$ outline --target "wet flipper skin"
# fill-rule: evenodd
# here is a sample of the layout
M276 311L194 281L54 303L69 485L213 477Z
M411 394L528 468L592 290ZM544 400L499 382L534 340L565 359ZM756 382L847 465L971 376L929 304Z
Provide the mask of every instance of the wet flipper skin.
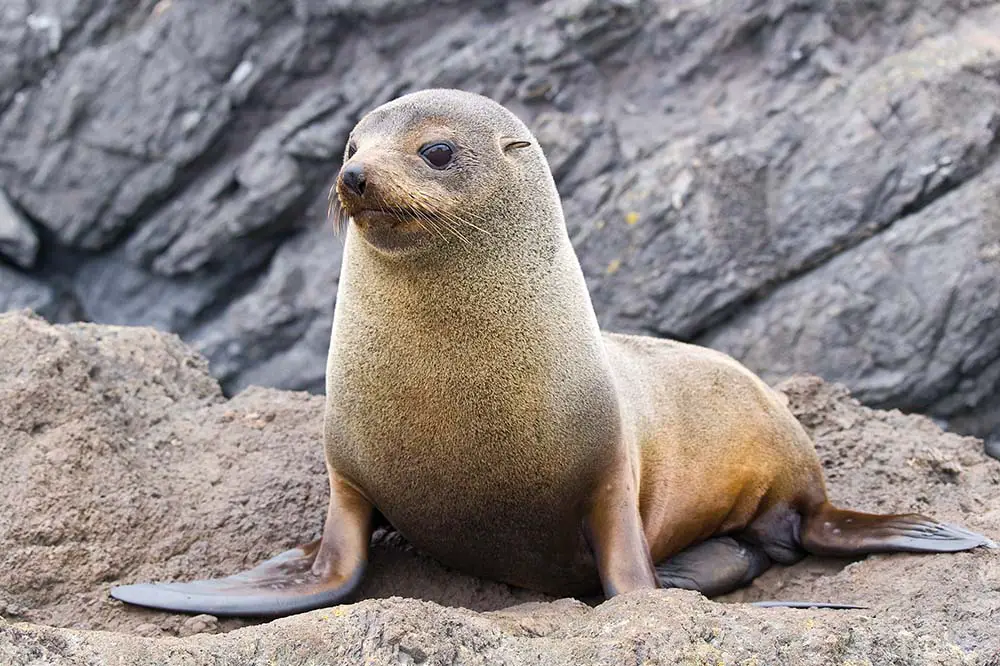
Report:
M356 489L335 472L330 471L331 493L322 539L280 554L246 571L228 577L181 583L159 583L128 585L112 588L111 596L127 603L170 611L211 614L218 616L284 616L340 603L358 586L364 573L372 529L373 505Z
M869 514L839 509L828 504L806 519L801 538L803 547L810 553L831 556L847 556L881 552L914 552L935 553L958 552L980 547L996 548L997 544L986 537L959 526L942 523L918 514L884 515Z
M839 509L827 503L807 519L801 536L802 546L810 553L826 556L848 556L882 552L946 553L970 550L978 547L997 548L997 544L984 536L961 527L938 522L928 517L917 514L883 515L869 514ZM845 604L801 602L764 601L753 603L759 607L817 608L824 609L863 609L867 607Z
M662 587L696 590L709 597L725 594L748 584L771 566L772 562L763 549L732 537L715 537L690 547L660 563L656 567L657 579Z
M762 547L731 537L716 537L688 548L656 566L657 577L661 586L695 590L709 597L725 594L746 585L769 568L773 563ZM867 607L850 604L798 601L759 601L749 605L767 608L823 609L863 609Z
M364 566L359 567L349 578L335 575L322 578L311 572L320 543L316 541L306 546L286 551L247 571L224 578L178 583L156 583L129 585L112 588L111 596L127 603L178 612L206 613L218 616L277 616L293 614L332 605L341 601L356 588L362 577Z

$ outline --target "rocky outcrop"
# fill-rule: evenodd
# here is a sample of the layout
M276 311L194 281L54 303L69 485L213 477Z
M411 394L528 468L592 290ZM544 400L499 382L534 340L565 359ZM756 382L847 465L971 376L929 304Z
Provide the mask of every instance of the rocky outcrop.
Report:
M972 427L973 420L992 430L1000 427L1000 312L1000 169L993 165L986 173L811 272L775 290L771 297L750 307L702 342L734 354L772 378L793 373L797 367L811 367L822 375L839 375L851 384L857 397L872 403L895 404L907 410L928 412L948 418L958 427Z
M624 663L803 664L901 663L979 666L1000 655L996 618L999 613L1000 550L938 555L873 556L856 562L809 557L793 567L773 568L750 587L716 601L678 590L625 595L607 602L551 599L448 570L413 550L394 532L377 533L364 586L353 603L267 623L163 613L125 606L107 595L115 583L167 578L182 579L235 572L320 533L327 488L321 441L322 399L305 393L254 388L226 400L207 363L177 338L150 329L79 324L52 326L35 315L0 314L0 462L0 662L6 666L117 664L121 666L226 664L261 665L348 663L383 664L620 664ZM835 501L869 511L922 511L1000 538L1000 468L983 455L981 441L944 433L927 418L865 409L842 388L801 376L779 385L797 416L815 438ZM868 606L864 611L818 611L754 608L738 602L763 599L842 601Z
M108 597L108 582L132 577L187 576L196 570L211 575L234 569L317 537L325 514L328 486L322 446L322 398L305 393L254 388L226 401L205 360L175 337L149 329L78 324L55 328L36 316L14 313L0 316L0 343L6 362L0 366L0 588L0 616L68 627L178 633L187 618L126 608ZM399 547L396 535L382 535L377 542L365 596L409 595L477 609L496 609L539 597L459 576L448 578L444 569ZM232 620L222 628L241 626Z
M29 224L12 206L5 194L0 189L0 254L8 259L19 267L28 269L32 268L36 260L39 246L39 241Z
M989 285L1000 279L999 239L994 198L1000 107L1000 4L986 0L655 2L651 0L568 0L481 2L186 0L41 3L13 0L0 9L0 184L12 204L0 224L0 307L36 307L48 318L156 326L197 345L229 392L254 384L319 391L342 249L325 219L327 189L338 167L345 136L360 114L396 94L428 86L456 86L489 94L521 114L538 134L551 161L601 322L608 329L671 336L720 346L771 377L804 370L847 383L867 403L927 412L959 431L1000 438L1000 347L995 338L1000 307Z
M466 664L470 666L540 664L555 666L645 664L771 664L778 666L893 663L944 666L977 666L990 656L922 627L902 629L858 612L806 616L790 610L758 611L712 604L686 591L637 593L615 599L596 609L568 600L549 605L525 606L484 614L411 600L370 601L334 610L316 612L220 636L203 635L182 639L156 639L18 625L0 628L0 655L11 659L11 665L50 664L73 666L108 663L124 666L189 666L216 664L256 666L295 664L364 664L374 666L406 664Z

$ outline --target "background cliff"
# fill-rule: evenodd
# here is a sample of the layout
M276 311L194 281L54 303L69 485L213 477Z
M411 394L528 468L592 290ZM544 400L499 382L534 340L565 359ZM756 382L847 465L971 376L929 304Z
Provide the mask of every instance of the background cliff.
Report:
M601 322L608 329L670 336L722 348L772 379L802 370L846 383L865 403L930 413L958 431L1000 437L1000 5L978 0L559 0L540 1L321 0L5 0L0 6L0 310L29 306L51 320L141 324L176 332L206 355L228 392L254 384L320 391L342 247L325 220L326 199L348 131L361 113L402 92L429 86L461 87L490 95L523 115L548 152Z

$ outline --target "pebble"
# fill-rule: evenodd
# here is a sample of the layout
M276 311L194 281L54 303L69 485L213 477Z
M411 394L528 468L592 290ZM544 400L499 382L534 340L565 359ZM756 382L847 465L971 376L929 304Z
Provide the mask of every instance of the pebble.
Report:
M216 633L218 630L218 619L214 616L206 614L201 614L189 618L182 624L178 632L179 637L186 637L203 633Z
M144 623L139 625L134 629L133 633L138 636L154 638L159 637L164 633L161 627L152 623Z

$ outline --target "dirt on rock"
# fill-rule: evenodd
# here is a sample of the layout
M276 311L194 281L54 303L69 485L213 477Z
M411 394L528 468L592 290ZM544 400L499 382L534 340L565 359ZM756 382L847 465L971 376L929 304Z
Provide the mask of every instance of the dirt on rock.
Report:
M620 597L601 604L553 599L452 572L409 548L397 534L376 534L370 570L357 602L267 623L163 613L125 606L107 595L114 583L227 575L319 535L328 495L321 443L322 398L303 393L252 388L227 401L201 358L174 336L147 329L75 324L55 327L28 312L0 315L0 628L0 664L439 664L606 664L1000 664L1000 550L949 555L884 555L855 561L808 558L797 566L774 568L746 589L712 602L695 593L665 590ZM864 408L841 387L798 376L780 385L793 410L815 438L834 501L861 510L888 512L921 511L1000 539L1000 464L984 456L980 440L944 433L927 418ZM761 599L853 602L869 607L861 611L759 609L738 602Z

